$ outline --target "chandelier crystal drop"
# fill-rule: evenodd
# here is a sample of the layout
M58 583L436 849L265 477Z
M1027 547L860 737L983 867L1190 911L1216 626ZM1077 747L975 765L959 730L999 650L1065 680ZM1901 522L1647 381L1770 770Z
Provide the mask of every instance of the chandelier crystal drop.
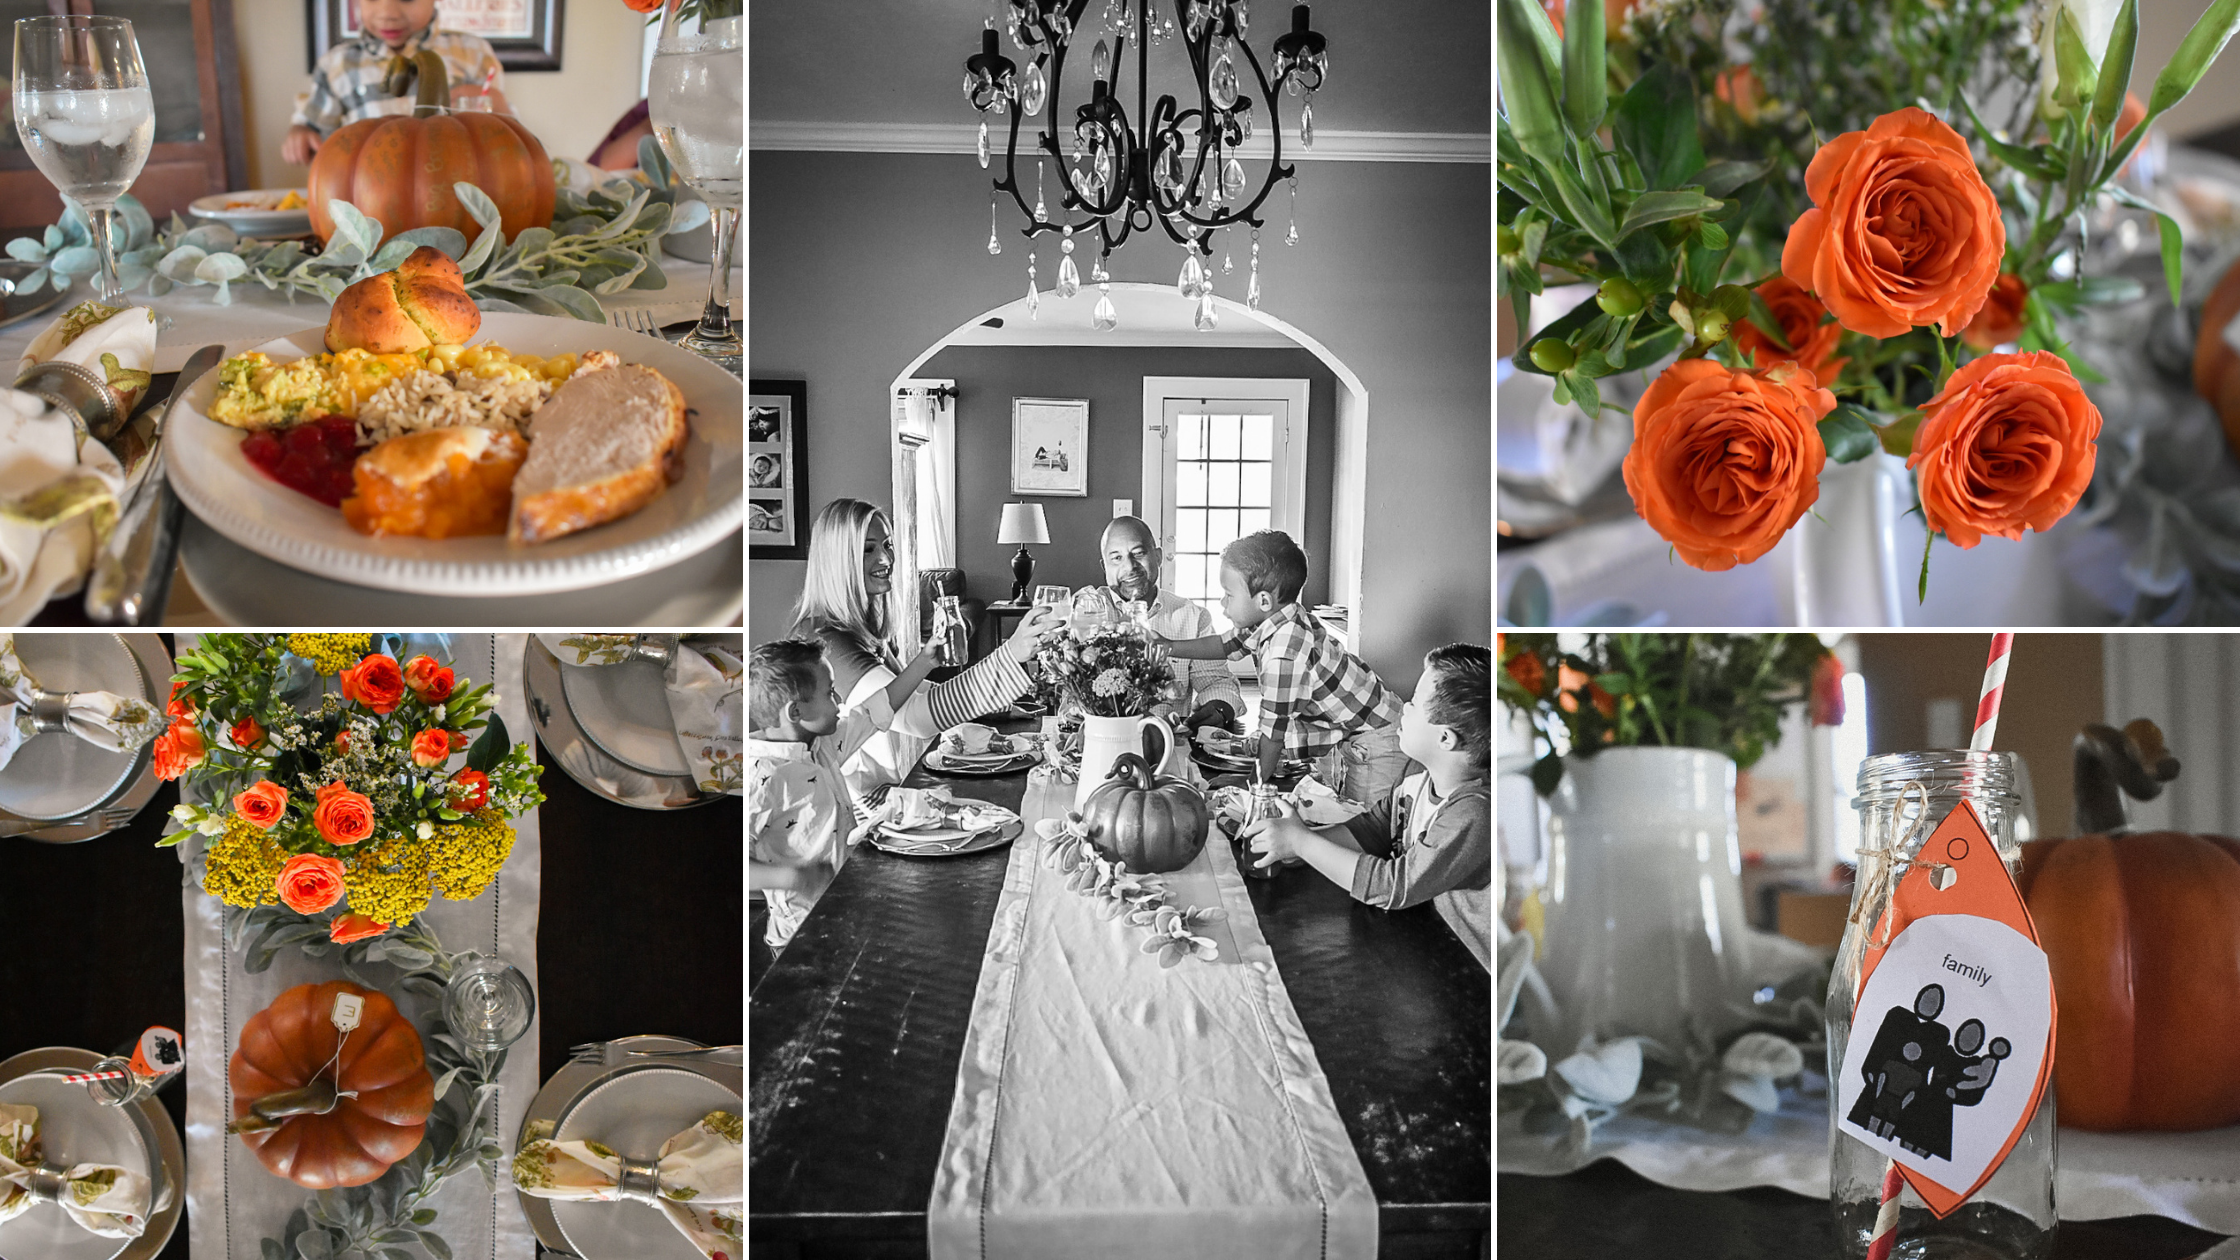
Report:
M1253 231L1251 246L1246 304L1249 309L1257 312L1260 306L1261 292L1258 269L1260 249L1259 232L1256 227Z
M1139 232L1162 233L1187 251L1177 289L1198 304L1197 326L1210 329L1219 317L1211 299L1214 233L1240 223L1258 235L1264 204L1279 181L1286 182L1293 214L1285 241L1296 244L1296 169L1285 162L1287 142L1313 146L1312 99L1328 77L1328 41L1312 27L1309 5L1291 5L1289 24L1257 50L1248 39L1247 0L1109 0L1094 10L1081 0L997 0L998 16L985 23L978 52L965 61L964 94L981 119L980 159L984 169L1003 156L993 190L1018 206L1029 241L1045 232L1070 236L1074 229L1097 234L1089 282L1109 286L1108 256ZM1056 289L1070 297L1081 284L1071 248L1063 248ZM1017 169L1022 155L1036 161L1036 197L1029 203ZM1240 150L1259 133L1266 136L1267 158L1248 169ZM1052 156L1060 185L1053 205L1046 183ZM1095 320L1104 329L1110 295L1101 293ZM1000 226L991 221L990 253L1000 253ZM1221 271L1233 272L1233 258L1224 250ZM1020 60L1004 55L1006 33ZM1155 97L1151 83L1178 89ZM1299 110L1295 132L1287 112ZM1302 103L1285 108L1285 95Z
M999 215L995 197L991 193L990 204L990 232L987 244L987 252L992 256L1001 254L1002 250L998 228Z
M1037 319L1040 302L1039 291L1036 282L1036 255L1030 250L1028 269L1028 282L1026 304L1030 319Z
M1110 331L1117 326L1117 311L1110 297L1110 283L1100 284L1100 296L1093 312L1093 327L1099 331Z
M1072 237L1073 228L1069 225L1064 229L1065 235L1061 243L1062 256L1056 284L1056 291L1059 297L1070 299L1079 292L1080 280L1077 266L1072 256L1076 247Z

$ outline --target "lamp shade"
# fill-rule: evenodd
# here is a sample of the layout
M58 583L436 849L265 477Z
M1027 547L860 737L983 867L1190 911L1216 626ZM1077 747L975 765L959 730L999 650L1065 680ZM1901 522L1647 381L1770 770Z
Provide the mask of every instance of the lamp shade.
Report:
M1042 504L1007 504L1003 506L997 541L1000 544L1047 544L1049 540Z

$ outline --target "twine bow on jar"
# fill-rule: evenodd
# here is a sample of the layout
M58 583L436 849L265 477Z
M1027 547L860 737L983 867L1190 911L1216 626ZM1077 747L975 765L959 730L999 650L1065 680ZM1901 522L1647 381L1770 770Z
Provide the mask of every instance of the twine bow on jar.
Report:
M1929 869L1933 886L1943 889L1952 866L1948 863L1907 856L1909 848L1918 853L1918 842L1932 825L1929 790L1920 780L1909 780L1900 790L1897 809L1902 819L1908 792L1920 792L1920 809L1903 835L1887 845L1859 849L1861 889L1849 917L1850 924L1862 929L1862 940L1871 937L1876 918L1881 917L1881 938L1869 942L1876 948L1888 947L1891 919L1884 913L1896 882L1904 868L1919 866ZM1870 868L1866 858L1878 859Z

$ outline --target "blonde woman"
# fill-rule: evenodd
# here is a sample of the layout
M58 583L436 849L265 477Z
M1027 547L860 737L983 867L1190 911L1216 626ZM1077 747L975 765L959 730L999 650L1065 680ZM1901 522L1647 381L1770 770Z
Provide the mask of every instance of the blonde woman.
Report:
M844 707L851 710L885 688L901 671L892 626L897 609L910 603L896 599L892 587L893 552L888 517L878 506L846 497L829 502L819 511L811 530L806 574L791 637L819 640ZM867 804L908 774L933 740L950 727L1002 710L1035 685L1024 670L1051 618L1049 609L1027 614L1002 648L948 681L920 689L899 711L891 727L862 746L842 769L856 801Z

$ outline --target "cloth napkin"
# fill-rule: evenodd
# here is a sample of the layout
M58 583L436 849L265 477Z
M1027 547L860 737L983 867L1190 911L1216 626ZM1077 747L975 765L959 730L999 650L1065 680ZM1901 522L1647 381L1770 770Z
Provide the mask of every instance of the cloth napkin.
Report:
M66 729L79 738L110 751L133 751L155 739L167 728L167 717L144 699L99 691L69 693L67 698ZM41 691L39 684L25 669L16 652L13 633L0 633L0 768L4 768L25 742L37 733L33 716L34 700Z
M34 338L25 351L11 383L34 366L51 361L71 363L91 369L121 395L128 415L150 388L158 334L155 312L145 307L112 307L85 301L72 307Z
M101 443L83 439L71 416L27 392L0 389L0 624L23 625L52 598L80 591L96 548L116 521L125 473L114 455Z
M136 1238L145 1230L151 1193L150 1179L114 1165L79 1163L67 1169L68 1191L58 1202L68 1216L93 1234L113 1238ZM38 1113L36 1107L0 1104L0 1226L31 1209L37 1202L30 1189L40 1162Z
M710 793L744 794L744 669L741 637L736 635L681 636L666 668L665 681L674 728L698 789ZM580 666L621 665L636 658L642 636L580 633L537 636L559 661Z
M743 1249L743 1190L742 1121L736 1114L715 1111L664 1143L657 1159L658 1206L676 1228L707 1257L739 1257ZM525 1193L546 1199L609 1202L621 1200L622 1160L611 1149L592 1141L538 1139L521 1148L512 1167L516 1186Z

